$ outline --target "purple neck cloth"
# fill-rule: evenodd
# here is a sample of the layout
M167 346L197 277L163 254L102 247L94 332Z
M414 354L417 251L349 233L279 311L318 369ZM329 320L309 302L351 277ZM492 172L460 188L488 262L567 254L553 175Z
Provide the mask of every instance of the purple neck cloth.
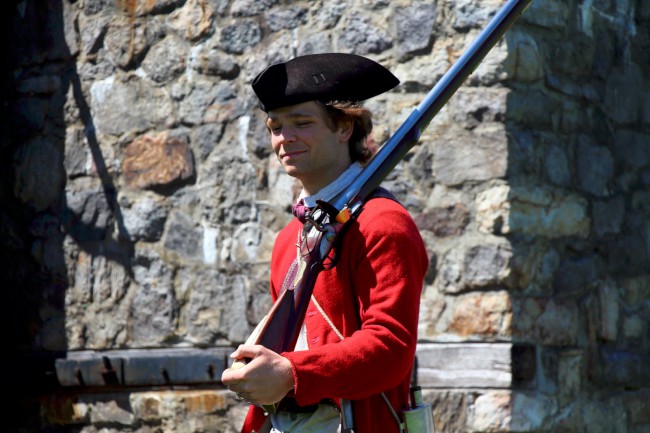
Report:
M298 202L293 205L292 211L293 215L297 218L304 224L306 221L305 215L309 212L309 209L305 204L303 199L300 199Z

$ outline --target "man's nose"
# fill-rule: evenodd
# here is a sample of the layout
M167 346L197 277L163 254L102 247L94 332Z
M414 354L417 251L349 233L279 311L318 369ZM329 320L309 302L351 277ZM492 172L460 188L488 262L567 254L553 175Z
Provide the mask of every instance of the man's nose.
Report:
M295 132L293 128L287 127L283 127L280 134L282 143L283 142L292 142L296 140L296 136Z

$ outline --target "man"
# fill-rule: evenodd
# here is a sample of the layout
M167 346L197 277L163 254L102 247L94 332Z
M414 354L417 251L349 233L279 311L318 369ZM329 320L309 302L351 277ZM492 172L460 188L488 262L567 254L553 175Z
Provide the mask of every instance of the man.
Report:
M314 432L331 433L340 431L341 400L352 402L355 433L390 433L399 431L399 411L408 408L408 397L416 344L420 296L428 262L427 254L418 230L408 212L387 191L381 189L367 200L361 213L349 225L338 248L336 266L319 273L295 351L278 354L260 345L242 344L231 356L235 359L250 359L245 367L225 370L221 381L240 397L252 403L241 432L257 432L272 423L271 432L296 433ZM287 173L302 183L301 203L312 208L318 199L327 201L348 185L371 156L365 145L372 128L371 113L358 103L389 90L400 82L387 69L372 60L351 54L330 53L303 56L267 68L256 77L252 84L265 112L273 150ZM302 214L295 218L279 234L273 249L271 264L271 294L275 301L301 256L298 246L303 235ZM278 412L268 415L260 405L277 404Z

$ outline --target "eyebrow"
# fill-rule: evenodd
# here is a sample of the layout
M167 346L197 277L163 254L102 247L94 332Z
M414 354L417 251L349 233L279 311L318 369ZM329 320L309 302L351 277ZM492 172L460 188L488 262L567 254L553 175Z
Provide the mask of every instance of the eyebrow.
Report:
M288 118L305 117L317 117L317 113L314 113L302 111L297 111L295 112L290 112L286 114L282 115L283 116ZM273 118L272 117L267 115L267 120L273 120Z
M267 124L279 121L278 118L283 117L290 120L300 118L317 118L319 114L310 112L300 111L295 112L291 112L281 116L273 117L267 115L265 123Z

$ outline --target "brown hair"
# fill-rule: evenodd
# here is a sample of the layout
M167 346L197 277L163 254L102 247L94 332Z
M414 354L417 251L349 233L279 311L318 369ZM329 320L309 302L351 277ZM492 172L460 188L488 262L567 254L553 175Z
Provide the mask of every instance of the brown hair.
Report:
M368 109L356 103L341 101L335 101L324 104L326 110L332 123L332 130L341 122L351 121L353 125L353 131L349 141L349 150L350 156L353 162L358 161L363 164L369 161L374 154L368 147L366 141L371 132L373 127L372 120L372 112Z

